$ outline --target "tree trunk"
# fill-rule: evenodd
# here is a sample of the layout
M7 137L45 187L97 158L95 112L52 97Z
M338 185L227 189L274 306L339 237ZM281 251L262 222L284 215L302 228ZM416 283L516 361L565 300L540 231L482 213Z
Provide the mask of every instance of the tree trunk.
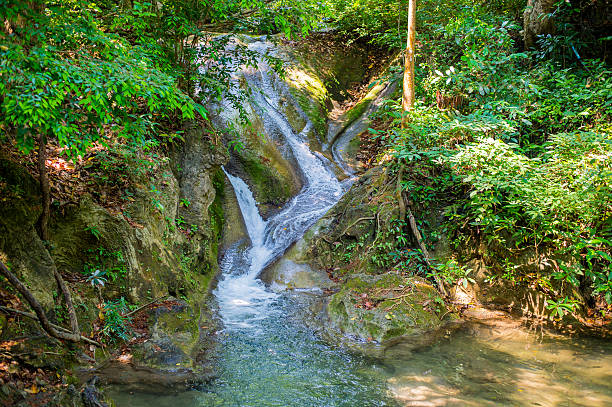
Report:
M50 200L49 183L46 165L46 139L44 135L39 135L38 139L39 147L38 161L39 179L42 197L42 213L39 222L40 238L45 241L48 240L48 222L50 214Z
M45 331L51 336L58 339L74 342L80 342L81 336L77 333L68 333L55 329L48 319L41 305L25 285L12 273L8 269L1 261L0 263L0 274L4 275L9 282L23 297L34 311L38 320Z
M72 332L75 334L80 335L80 331L77 317L76 312L72 303L71 294L62 277L58 270L54 266L54 275L57 283L61 291L62 291L68 312L71 325Z
M536 46L537 36L552 33L554 30L554 22L550 15L554 11L556 0L529 0L523 15L523 31L525 47L528 48L532 48Z
M406 128L408 121L407 112L413 110L415 99L415 87L414 64L416 29L416 0L409 0L408 13L407 42L405 58L405 67L403 81L403 86L402 109L404 115L402 121L402 127Z

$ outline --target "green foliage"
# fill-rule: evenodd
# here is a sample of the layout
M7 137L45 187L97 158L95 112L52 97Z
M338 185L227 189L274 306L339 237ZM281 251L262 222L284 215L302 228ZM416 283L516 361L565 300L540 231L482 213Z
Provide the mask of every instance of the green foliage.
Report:
M93 287L103 287L107 281L107 280L105 276L106 272L98 269L94 271L87 278L87 282L89 282L92 286Z
M207 24L228 23L243 27L267 26L266 31L282 32L286 35L305 34L316 26L324 6L316 2L267 2L260 0L213 2L194 0L135 1L121 4L106 0L87 1L82 0L35 2L25 2L18 0L0 0L0 18L4 23L0 34L0 125L3 129L2 140L7 140L6 135L16 140L17 146L26 154L33 150L38 136L57 142L65 155L72 159L83 156L95 145L109 147L117 137L143 149L157 131L162 141L173 140L179 133L158 131L161 124L178 123L183 119L208 118L203 103L226 96L246 119L241 102L245 95L240 92L232 92L231 69L235 64L254 66L256 54L240 43L229 46L232 35L213 35L205 31ZM282 73L282 63L277 57L265 56L269 64ZM246 20L239 16L246 11L249 16ZM270 16L275 27L270 26Z
M111 342L114 342L118 340L129 340L129 328L130 318L126 315L128 312L128 305L124 297L122 297L118 300L105 302L103 307L104 321L104 325L101 332L104 337Z
M447 283L453 285L462 285L463 287L467 287L468 283L473 283L476 281L471 277L469 275L472 270L463 265L458 264L455 259L449 259L447 262L435 265L432 275L435 274L439 276Z
M89 232L97 239L95 240L99 240L101 236L101 233L99 229L95 226L89 226L85 228L85 231Z
M0 92L5 96L1 105L2 123L14 132L19 147L26 153L33 149L35 137L40 134L56 139L70 158L82 155L96 142L106 143L111 135L143 142L156 120L175 116L177 110L184 118L193 118L196 111L205 117L207 111L176 87L176 78L156 68L155 63L143 48L134 46L118 35L104 31L93 17L101 10L76 0L71 2L48 3L45 13L22 7L19 3L11 2L2 17L10 22L26 15L30 23L21 28L19 24L13 24L14 35L4 38L5 45L0 52ZM36 29L43 26L46 30Z
M570 314L576 311L579 305L577 300L565 297L556 301L549 299L546 300L546 309L550 311L549 317L551 320L563 318L566 314Z
M111 251L102 246L98 247L87 251L89 259L84 265L83 273L88 276L88 281L94 281L90 279L108 278L113 282L120 280L127 274L127 265L123 253L119 250Z
M499 263L499 277L520 284L537 277L537 285L550 296L558 295L558 285L580 287L588 294L600 295L611 304L612 178L612 141L609 124L612 117L612 76L606 61L578 58L578 52L586 53L588 47L575 25L554 35L541 38L539 51L525 52L518 43L522 2L493 2L469 4L463 1L443 3L420 2L417 13L418 48L416 61L417 103L406 128L401 127L402 110L399 100L389 100L375 116L386 125L370 129L372 137L387 144L387 152L414 177L405 180L403 187L416 206L426 208L433 204L446 204L446 228L459 245L476 236L493 245L511 250L532 250L552 258L550 275L526 276L515 265ZM366 37L393 48L404 48L405 4L370 0L357 3L335 2L340 13L336 24L349 34ZM470 280L451 264L436 267L437 272L448 281L465 283ZM570 23L571 17L584 11L568 9L569 2L559 2L555 16L561 25ZM557 317L572 308L564 305L551 308Z

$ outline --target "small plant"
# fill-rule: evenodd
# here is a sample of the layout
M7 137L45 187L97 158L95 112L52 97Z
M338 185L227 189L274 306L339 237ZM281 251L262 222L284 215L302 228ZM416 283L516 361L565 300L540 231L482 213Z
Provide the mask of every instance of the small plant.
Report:
M91 275L87 277L87 282L89 282L92 286L93 287L98 287L96 286L104 287L105 284L107 280L105 276L106 272L99 269L96 269Z
M546 308L551 312L549 316L550 320L559 320L567 314L573 313L578 307L579 303L576 299L566 297L555 301L551 299L546 299Z
M104 326L102 329L102 333L106 338L112 342L116 341L117 339L124 340L129 340L128 329L128 325L130 322L130 318L126 315L128 311L128 305L124 297L114 301L105 302L103 306Z
M165 212L164 211L164 207L162 203L161 202L160 197L162 193L155 185L151 184L151 188L150 191L154 194L151 198L151 205L161 213Z
M460 265L453 259L449 259L446 263L440 264L434 266L435 271L431 274L433 275L434 273L443 278L447 283L452 284L462 285L464 288L467 287L468 283L475 283L475 280L468 275L473 271L465 266Z
M236 152L239 152L244 149L244 144L239 140L237 140L233 139L235 140L230 140L228 143L228 149L232 149Z
M100 246L94 249L89 249L88 252L91 255L90 260L85 263L83 273L89 277L95 274L98 270L99 272L98 276L102 276L109 279L113 282L125 275L127 272L127 266L123 254L120 250L111 251L102 246Z
M99 240L101 236L101 233L99 229L95 226L89 226L84 229L84 230L91 233L97 240Z
M183 197L180 201L180 205L186 208L188 208L191 204L191 203L188 199L184 198Z

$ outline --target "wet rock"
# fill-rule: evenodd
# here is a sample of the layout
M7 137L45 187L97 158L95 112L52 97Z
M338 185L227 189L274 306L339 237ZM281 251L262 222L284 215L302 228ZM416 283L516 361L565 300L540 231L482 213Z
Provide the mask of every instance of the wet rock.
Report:
M270 285L273 290L278 291L293 289L319 290L332 288L336 284L329 279L325 272L311 268L308 264L300 264L286 258L282 258L271 267L263 273L261 277L263 281Z

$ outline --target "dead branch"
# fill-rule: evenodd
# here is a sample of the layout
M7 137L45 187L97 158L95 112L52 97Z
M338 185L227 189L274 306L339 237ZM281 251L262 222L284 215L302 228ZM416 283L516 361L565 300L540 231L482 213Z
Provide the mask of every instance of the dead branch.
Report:
M168 294L165 294L141 306L136 309L125 314L126 317L130 316L136 313L153 304L159 301L168 297Z
M402 190L403 167L400 167L397 180L396 191L400 215L400 220L404 220L408 214L409 223L414 236L423 254L425 261L429 268L433 269L429 254L417 226L416 221L409 206L406 201L406 199ZM434 273L433 275L439 290L442 295L447 296L447 293L439 276Z
M417 226L416 221L409 206L406 204L406 209L409 219L409 223L411 227L412 231L423 254L425 260L428 266L433 269L431 262L430 257L419 230ZM445 296L447 296L447 293L441 280L439 276L434 273L433 275L439 289L441 293Z
M50 323L41 305L31 292L13 273L8 270L4 263L0 262L0 274L4 275L12 286L22 295L34 311L39 322L44 330L51 336L55 338L72 342L80 342L82 337L78 334L72 333L67 333L63 330L58 330L54 325Z
M14 309L2 306L0 306L0 311L7 313L13 313L19 315L24 316L31 319L38 320L38 317L34 314ZM98 347L102 347L101 344L89 338L80 335L80 339L85 342ZM60 326L50 323L49 323L52 327L58 330L66 333L71 334L69 330Z

